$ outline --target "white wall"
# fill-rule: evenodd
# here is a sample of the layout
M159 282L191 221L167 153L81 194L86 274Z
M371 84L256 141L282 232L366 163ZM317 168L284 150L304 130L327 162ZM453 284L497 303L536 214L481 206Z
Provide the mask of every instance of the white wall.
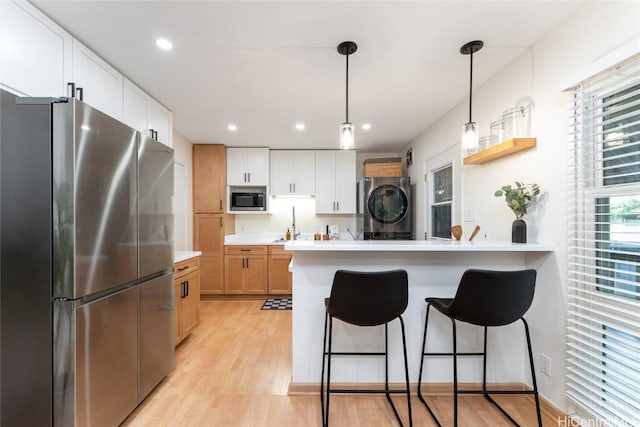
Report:
M174 211L175 219L174 234L175 250L180 251L189 251L193 249L193 214L192 179L192 143L174 130L173 137L174 159L175 165L174 169L175 173L174 202Z
M474 91L473 118L480 124L480 135L488 134L488 124L498 118L502 111L513 106L523 97L531 97L534 102L532 136L537 138L537 148L479 166L463 166L462 171L462 209L476 207L480 226L489 233L491 240L509 240L511 223L514 217L501 198L494 197L493 193L502 185L516 181L539 184L543 192L538 208L531 211L525 218L528 224L528 239L532 242L552 242L556 250L550 257L528 256L529 265L538 270L536 297L532 308L527 315L531 328L539 387L543 395L560 409L569 410L564 395L564 365L566 306L567 234L566 230L567 162L567 94L561 92L563 82L591 66L597 59L640 36L640 2L588 2L484 85ZM414 165L407 171L417 186L417 236L423 236L425 208L423 175L425 161L459 142L461 127L466 121L467 99L426 130L404 149L413 147ZM540 373L540 352L552 358L552 376L548 377ZM474 224L462 223L466 229Z

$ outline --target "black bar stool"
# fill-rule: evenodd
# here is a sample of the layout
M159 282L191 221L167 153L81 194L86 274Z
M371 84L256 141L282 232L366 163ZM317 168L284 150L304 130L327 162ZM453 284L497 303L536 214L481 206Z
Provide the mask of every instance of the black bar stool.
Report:
M418 381L418 396L438 426L442 426L422 394L421 385L425 356L453 356L454 408L454 426L458 426L458 394L481 394L501 411L515 426L519 425L491 396L491 394L534 394L538 422L538 426L542 427L542 423L531 343L528 325L523 316L529 309L533 300L536 277L536 270L503 271L475 270L471 268L463 274L454 298L426 298L427 306L420 369ZM529 356L530 367L532 375L533 390L510 390L488 391L486 385L487 328L511 324L520 319L524 326ZM451 319L453 332L453 353L429 353L425 351L429 311L432 306ZM459 390L457 382L457 356L483 356L483 390ZM456 334L456 320L484 327L484 348L482 353L457 353Z
M406 393L409 425L412 426L412 418L410 398L405 330L402 316L408 304L408 282L407 271L401 270L374 272L362 272L338 270L335 274L329 298L325 298L325 318L320 396L322 411L323 426L329 426L329 406L331 393L384 393L399 423L403 425L391 398L391 393ZM357 356L355 355L378 356L385 356L385 389L366 390L356 389L330 389L331 356ZM332 352L332 327L334 318L338 319L350 324L361 326L374 326L385 325L385 352ZM400 320L403 344L406 390L390 390L388 378L388 323L396 318ZM326 394L324 389L325 363L327 367Z

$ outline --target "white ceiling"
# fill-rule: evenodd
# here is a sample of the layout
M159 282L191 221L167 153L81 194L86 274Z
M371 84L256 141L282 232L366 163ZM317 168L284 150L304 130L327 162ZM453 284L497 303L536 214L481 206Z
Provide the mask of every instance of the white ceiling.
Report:
M232 146L268 146L272 148L338 148L338 125L345 119L345 57L337 53L336 48L341 41L352 40L358 44L358 51L350 57L350 119L356 126L356 150L372 152L395 152L468 96L469 58L459 53L459 48L469 40L482 39L486 45L474 58L474 88L480 85L557 25L580 5L579 1L351 1L33 1L37 7L174 112L174 129L194 143L221 143ZM171 52L159 51L154 40L161 36L170 39L175 46ZM297 122L305 122L306 130L300 133L294 127ZM228 132L227 125L232 122L239 126L235 133ZM359 127L366 122L372 123L372 129L366 132Z

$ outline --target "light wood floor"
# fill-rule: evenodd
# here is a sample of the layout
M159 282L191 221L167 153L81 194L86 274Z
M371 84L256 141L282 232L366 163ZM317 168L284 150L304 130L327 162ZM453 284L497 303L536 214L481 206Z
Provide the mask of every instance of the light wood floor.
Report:
M129 417L123 426L283 426L321 426L319 395L288 396L287 391L291 376L291 311L260 311L263 300L203 300L201 304L201 323L188 339L176 349L176 368ZM363 396L331 395L331 425L336 427L375 426L397 426L394 416L383 395ZM459 425L463 427L495 427L512 425L489 403L479 396L460 397ZM497 400L524 426L536 426L535 407L526 396L498 396ZM452 398L434 396L429 399L444 426L452 425ZM412 396L414 426L435 426L431 418L416 396ZM406 423L406 399L394 395L397 408ZM557 426L556 420L543 415L544 426Z

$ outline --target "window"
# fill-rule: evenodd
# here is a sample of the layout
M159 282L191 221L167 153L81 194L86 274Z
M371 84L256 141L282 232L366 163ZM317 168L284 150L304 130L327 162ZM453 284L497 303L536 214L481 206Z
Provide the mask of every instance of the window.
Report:
M432 172L433 180L431 211L431 238L451 238L452 216L453 186L453 169L452 165L448 165Z
M640 56L637 56L583 83L574 90L570 109L569 168L569 239L567 355L567 395L576 404L583 416L605 421L610 425L633 426L640 424L640 96Z

